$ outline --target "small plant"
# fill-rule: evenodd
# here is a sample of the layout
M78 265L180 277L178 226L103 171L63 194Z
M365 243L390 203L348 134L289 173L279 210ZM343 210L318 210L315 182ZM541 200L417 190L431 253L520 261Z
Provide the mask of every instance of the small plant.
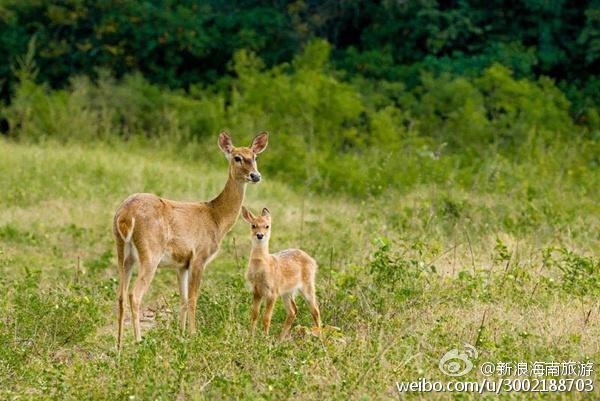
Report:
M34 245L39 244L40 240L33 232L23 231L19 229L13 225L9 224L0 227L0 240L10 242L23 244Z
M379 287L384 288L402 298L408 298L419 294L423 291L424 274L433 271L433 268L427 266L420 256L422 255L422 245L417 242L411 248L416 251L418 258L407 258L402 255L396 255L392 253L389 240L385 238L377 238L374 243L379 247L374 254L369 266L375 282Z
M494 248L495 252L494 257L494 261L497 263L501 263L510 261L511 256L507 246L500 238L496 238L496 244Z
M564 248L559 250L561 257L557 264L558 268L562 271L562 285L565 290L574 295L584 296L587 295L596 295L600 294L600 259L596 258L579 255L572 251Z

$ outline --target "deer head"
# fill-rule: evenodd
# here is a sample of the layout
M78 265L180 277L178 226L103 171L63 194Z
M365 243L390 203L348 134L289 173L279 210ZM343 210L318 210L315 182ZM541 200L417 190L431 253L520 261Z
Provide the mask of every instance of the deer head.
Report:
M260 182L261 176L257 168L257 155L261 153L266 149L268 142L268 133L262 132L255 137L250 147L237 147L233 146L230 135L225 132L221 132L219 136L219 146L225 155L229 162L229 172L230 176L238 181L254 183Z
M252 239L254 245L261 246L268 244L270 238L271 230L271 216L269 210L264 207L260 216L254 216L246 207L242 206L242 216L245 221L251 225Z

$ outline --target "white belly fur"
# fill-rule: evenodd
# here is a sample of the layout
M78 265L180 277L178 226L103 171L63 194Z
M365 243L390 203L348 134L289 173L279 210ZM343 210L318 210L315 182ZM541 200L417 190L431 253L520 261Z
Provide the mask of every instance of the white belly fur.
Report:
M171 253L167 252L165 252L161 258L160 262L159 263L159 267L170 267L174 268L182 266L182 264L178 262L173 259Z

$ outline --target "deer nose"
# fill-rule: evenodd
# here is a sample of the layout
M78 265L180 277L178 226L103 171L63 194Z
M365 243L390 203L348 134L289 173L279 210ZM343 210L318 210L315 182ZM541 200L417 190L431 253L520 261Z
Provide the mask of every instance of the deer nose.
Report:
M250 177L253 182L259 182L261 179L261 175L257 172L252 172L251 174L250 172Z
M259 233L256 235L259 240L262 240L264 236L264 234L260 233Z

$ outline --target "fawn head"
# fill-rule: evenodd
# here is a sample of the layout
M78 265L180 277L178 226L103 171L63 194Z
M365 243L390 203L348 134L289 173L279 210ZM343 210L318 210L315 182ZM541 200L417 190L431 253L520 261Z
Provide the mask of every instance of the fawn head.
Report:
M244 220L251 225L252 241L254 245L263 245L268 243L270 237L271 229L271 216L269 211L267 208L263 208L260 216L254 216L246 207L242 206L242 215Z
M219 134L219 146L229 161L230 169L230 175L237 180L253 183L258 183L261 179L261 175L258 170L256 161L258 155L266 149L268 142L268 133L262 132L255 137L250 147L234 147L230 135L224 131Z

